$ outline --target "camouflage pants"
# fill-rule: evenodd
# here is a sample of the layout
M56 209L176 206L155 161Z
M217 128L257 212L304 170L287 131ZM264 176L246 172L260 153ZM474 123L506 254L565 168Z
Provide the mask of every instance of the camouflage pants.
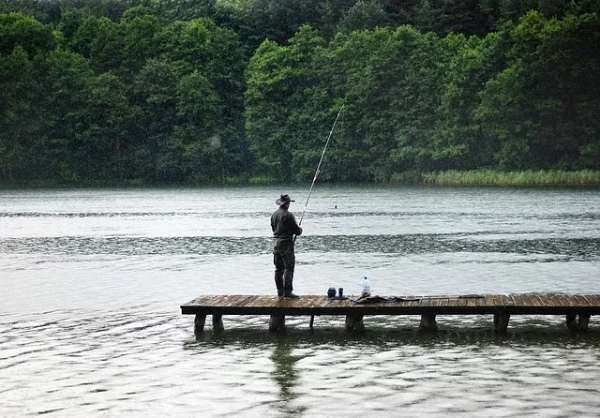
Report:
M291 293L293 289L293 278L295 265L294 242L287 240L275 240L273 254L274 254L275 276L275 281L279 297L280 296Z

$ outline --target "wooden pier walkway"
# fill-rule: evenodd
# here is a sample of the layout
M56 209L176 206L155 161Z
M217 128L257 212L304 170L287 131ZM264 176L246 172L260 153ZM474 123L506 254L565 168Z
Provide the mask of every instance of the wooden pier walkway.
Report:
M433 330L437 328L436 315L493 315L493 330L500 333L506 332L511 315L565 315L568 329L575 331L587 330L591 315L600 315L600 294L572 294L545 294L470 295L412 296L386 297L372 296L359 298L333 299L326 296L308 295L295 299L285 299L274 296L256 295L211 295L201 296L180 306L183 315L195 315L194 329L197 334L203 331L207 315L212 315L213 327L216 331L223 330L222 315L270 315L269 330L274 332L285 327L285 316L310 316L310 325L312 329L315 316L326 315L346 315L346 329L359 331L364 330L363 317L370 315L421 315L421 320L419 325L421 330Z

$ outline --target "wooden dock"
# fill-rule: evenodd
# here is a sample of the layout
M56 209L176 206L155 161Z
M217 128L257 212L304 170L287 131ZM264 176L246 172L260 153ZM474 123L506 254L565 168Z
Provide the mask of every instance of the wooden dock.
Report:
M285 328L285 316L309 316L312 329L315 316L328 315L346 315L346 328L351 331L364 331L363 317L371 315L421 315L420 330L436 330L436 315L493 315L493 329L500 334L506 332L511 315L565 315L568 329L574 331L585 331L588 327L590 316L600 314L600 294L545 294L473 295L410 296L382 297L376 296L342 299L331 299L326 296L308 295L295 299L285 299L274 296L258 295L209 295L201 296L180 306L183 315L195 315L195 333L203 332L207 315L212 315L214 331L223 331L222 315L270 315L269 330L276 331Z

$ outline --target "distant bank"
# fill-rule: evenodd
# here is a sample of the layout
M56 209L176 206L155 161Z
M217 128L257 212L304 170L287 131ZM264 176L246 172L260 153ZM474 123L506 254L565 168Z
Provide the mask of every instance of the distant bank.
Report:
M600 171L588 170L573 171L555 170L539 170L505 171L486 169L463 171L454 170L428 173L412 172L404 172L393 175L390 184L420 184L443 185L467 185L527 186L600 186ZM254 177L249 180L250 184L262 185L279 183L278 181L265 177Z
M539 170L505 171L481 169L477 170L461 171L455 170L427 173L405 172L394 175L388 184L409 185L478 186L600 186L600 171L588 170L573 171L553 170ZM271 178L267 176L229 176L210 182L151 183L138 180L120 181L90 181L67 183L59 183L51 181L19 182L6 182L0 183L0 189L27 189L65 187L74 188L169 187L236 186L250 186L273 185L281 184L281 180ZM337 182L333 181L324 182L331 184Z

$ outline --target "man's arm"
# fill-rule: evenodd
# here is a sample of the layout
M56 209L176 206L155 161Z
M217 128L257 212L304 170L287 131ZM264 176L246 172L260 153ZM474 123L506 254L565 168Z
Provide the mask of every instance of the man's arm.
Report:
M293 214L289 213L289 226L291 231L296 235L301 235L303 231L301 227L298 225Z

